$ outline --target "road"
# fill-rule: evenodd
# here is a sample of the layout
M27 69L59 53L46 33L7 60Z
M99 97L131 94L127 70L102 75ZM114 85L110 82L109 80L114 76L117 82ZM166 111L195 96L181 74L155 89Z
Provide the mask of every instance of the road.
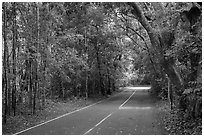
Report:
M162 128L155 122L155 117L156 113L155 104L156 100L149 96L147 90L143 89L138 89L138 87L127 87L122 89L123 91L109 98L91 106L66 115L59 118L54 119L49 122L39 125L27 130L23 131L17 134L26 135L86 135L84 134L91 135L157 135L166 134Z

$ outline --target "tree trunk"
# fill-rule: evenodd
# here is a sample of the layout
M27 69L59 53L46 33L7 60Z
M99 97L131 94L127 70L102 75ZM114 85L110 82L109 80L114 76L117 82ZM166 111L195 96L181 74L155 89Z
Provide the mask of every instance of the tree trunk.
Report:
M33 70L34 72L33 74L34 78L33 93L34 91L33 95L34 93L33 98L33 114L35 114L36 106L36 100L37 88L37 84L38 86L37 81L37 60L35 60L34 63L33 68L35 69Z
M168 84L168 98L170 105L171 111L173 107L173 93L172 88L171 81L167 76Z
M7 74L7 66L8 68L7 63L8 50L7 45L7 31L6 33L7 27L7 22L6 13L7 15L6 10L6 4L4 1L3 6L3 22L4 20L3 25L4 25L3 28L3 32L4 36L3 34L4 46L4 57L3 62L4 70L3 74L4 73L3 83L4 85L3 84L4 96L4 101L5 99L4 105L5 109L4 107L4 113L3 122L6 123L7 117L6 118L7 112L7 107L8 107L7 103L8 95L7 97L8 91L7 93L8 88L8 84L6 83L8 83Z
M33 81L35 81L34 90L33 105L33 114L35 113L36 105L36 97L38 89L38 61L37 63L38 59L36 56L36 58L33 63L34 63L34 71L33 69L34 73L35 77L34 75L35 80ZM34 45L36 45L37 53L38 55L39 43L39 9L37 3L36 4L36 10L35 8L36 12L36 22L37 34L36 39L37 43Z
M84 44L86 48L87 60L87 65L89 65L89 52L87 42L87 34L86 27L85 25L84 40L85 38ZM86 74L85 87L85 94L87 100L88 98L88 85L89 75L88 70L86 70Z
M99 80L100 90L102 95L105 95L105 93L104 89L102 76L101 71L101 65L99 55L99 48L97 44L97 42L95 46L95 47L97 59L97 64L99 76Z
M110 74L108 66L107 67L107 73L108 87L107 94L110 95L111 95L111 83Z
M168 62L168 60L164 61L161 62L163 69L164 67L164 71L168 76L168 77L171 81L171 83L175 85L177 89L176 91L175 89L175 93L180 96L182 95L182 91L180 91L183 87L183 80L182 80L180 75L176 68L173 64Z
M94 78L92 86L92 93L96 92L95 91L96 84L96 80Z
M63 80L61 80L61 84L62 96L63 101L65 98L65 93L63 84Z
M17 41L17 37L16 22L16 4L14 1L13 6L13 46L12 50L13 54L13 77L14 75L13 80L13 84L12 82L13 86L11 87L13 87L12 92L12 105L14 116L16 115L16 51Z
M46 80L47 68L46 70L47 64L47 48L45 45L44 49L44 53L45 53L43 61L44 67L43 66L44 76L43 75L44 82L43 87L44 85L43 90L43 92L42 99L43 97L42 101L43 99L42 104L43 108L45 106L46 98L46 87L45 89L46 85ZM46 44L47 46L49 41L48 40L48 35L46 38Z
M168 62L164 57L163 52L162 46L163 47L168 43L165 43L161 36L161 32L157 31L154 30L150 25L142 12L142 11L139 6L135 3L128 3L133 9L132 8L132 12L134 15L145 29L147 32L151 42L152 46L152 47L156 53L160 62L160 63L164 69L165 72L168 76L172 82L178 89L182 89L183 85L182 80L179 73L178 72L173 64L169 63ZM177 95L181 95L182 94L182 90L177 90Z
M114 92L116 88L115 85L115 81L116 80L112 79L112 89Z
M89 75L88 77L88 72L86 72L86 76L85 87L85 98L88 99L88 81Z
M11 86L10 79L8 76L8 82L7 80L8 84L8 92L7 90L8 94L7 100L8 102L7 101L8 109L8 114L11 115ZM9 66L10 68L9 58L7 55L7 62L8 60L7 65L8 74L11 73L10 70Z
M46 90L45 91L46 85L46 57L43 61L44 66L43 69L44 73L43 77L44 81L43 84L44 82L43 87L42 101L42 105L44 108L46 99L45 96L46 98L45 94Z
M191 69L191 73L189 79L191 81L195 81L197 77L197 69L198 71L197 67L198 69L200 59L202 55L200 54L202 53L196 53L198 54L194 53L191 53L190 56L190 61Z
M30 71L29 78L29 92L30 96L29 99L29 104L31 111L32 114L32 107L33 93L33 86L32 82L33 84L32 77L32 62L30 58L29 61L29 73Z

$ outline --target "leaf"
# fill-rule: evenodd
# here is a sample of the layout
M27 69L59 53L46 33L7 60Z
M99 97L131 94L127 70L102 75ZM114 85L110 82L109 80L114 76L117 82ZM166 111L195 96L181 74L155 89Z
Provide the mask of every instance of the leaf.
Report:
M192 92L194 90L191 88L187 88L189 89L185 89L183 93L184 94L188 94Z

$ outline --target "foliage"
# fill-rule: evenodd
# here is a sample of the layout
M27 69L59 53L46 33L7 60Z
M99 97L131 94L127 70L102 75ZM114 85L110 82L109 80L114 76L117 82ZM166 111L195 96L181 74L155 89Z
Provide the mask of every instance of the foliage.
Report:
M166 2L158 3L145 2L141 3L112 3L82 2L78 3L70 2L58 2L54 3L48 2L11 3L5 2L3 5L3 49L3 67L2 71L3 83L3 98L4 122L6 122L6 116L17 110L21 106L29 107L30 113L34 114L36 110L44 107L46 99L61 99L86 97L86 98L100 94L106 96L117 90L119 86L143 84L152 84L151 94L167 98L168 94L168 78L170 79L175 93L174 94L175 104L180 104L180 109L190 117L194 118L201 116L202 94L202 79L201 75L202 69L202 62L201 58L202 54L202 7L197 3L181 3L183 2L173 3Z
M119 86L121 81L125 76L125 71L123 64L129 60L117 58L126 54L129 50L123 51L125 45L120 40L120 33L122 32L115 27L114 14L105 9L103 4L97 3L48 3L44 2L34 3L5 3L4 13L6 14L3 25L5 29L4 34L5 49L2 50L5 52L3 62L8 63L4 65L3 73L8 75L3 77L4 82L3 84L4 88L3 97L5 116L16 108L30 106L30 113L35 113L36 109L40 109L44 107L45 102L47 98L55 99L59 98L63 99L70 98L74 96L81 97L86 97L93 96L96 94L110 94ZM16 28L18 33L16 35L16 41L13 40L15 32L10 28ZM17 102L17 106L11 109L10 104ZM16 18L16 24L13 24L11 18ZM16 6L15 11L16 13L14 17L13 5ZM9 66L9 64L13 64L14 61L17 66ZM14 85L16 86L16 95L14 95ZM13 69L17 69L17 73L12 72Z

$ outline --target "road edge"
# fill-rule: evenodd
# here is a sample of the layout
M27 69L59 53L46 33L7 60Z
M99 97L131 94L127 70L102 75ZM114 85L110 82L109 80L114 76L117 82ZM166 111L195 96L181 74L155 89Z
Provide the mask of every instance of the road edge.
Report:
M17 135L21 133L25 132L29 130L43 125L58 119L69 115L74 113L85 109L100 103L105 100L107 99L103 99L103 100L97 102L84 107L73 111L69 112L57 117L50 120L44 122L31 127L26 129L13 134L13 135Z
M44 122L31 127L21 131L15 133L12 135L17 135L21 133L25 132L29 130L40 126L48 123L58 119L69 115L74 113L85 109L100 103L106 100L108 100L113 97L119 94L120 93L122 92L119 92L109 97L104 99L97 102L84 107L73 111L69 112L57 117L50 120Z

